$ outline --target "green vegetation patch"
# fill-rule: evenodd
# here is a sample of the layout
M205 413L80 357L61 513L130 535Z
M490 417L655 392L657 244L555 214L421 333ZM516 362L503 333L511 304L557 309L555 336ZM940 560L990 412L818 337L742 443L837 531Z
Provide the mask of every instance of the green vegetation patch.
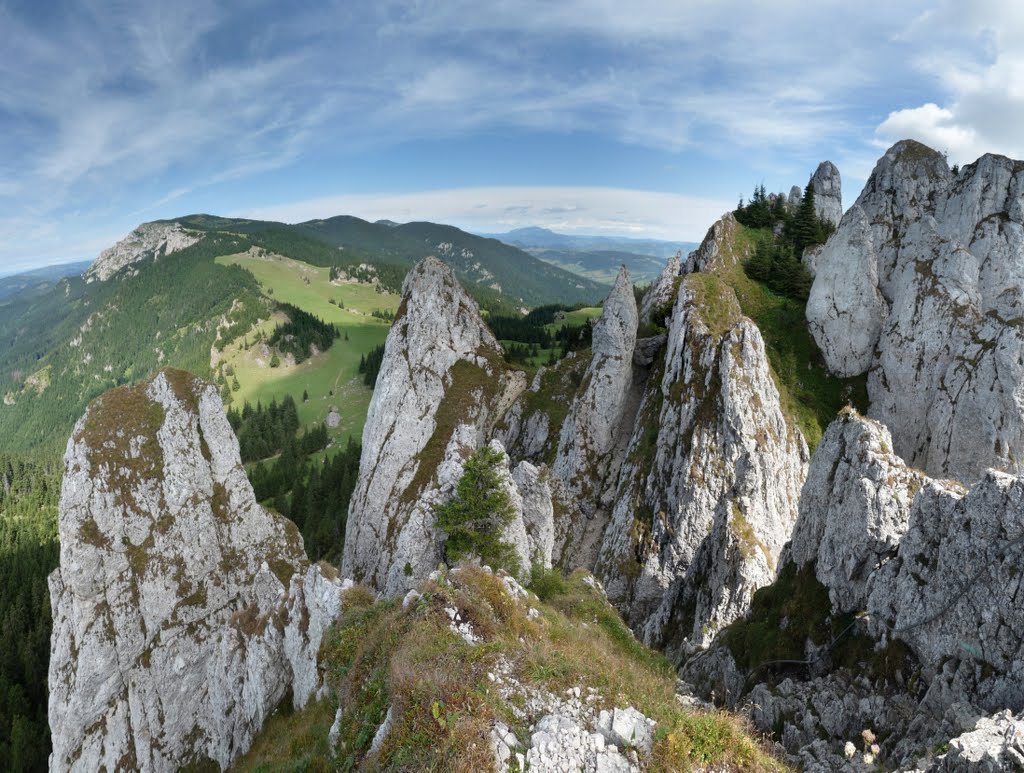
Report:
M866 413L868 401L865 375L846 379L835 377L828 372L821 354L807 327L804 302L772 292L769 288L747 276L741 265L753 254L759 240L771 237L767 230L737 226L733 237L720 245L723 260L721 266L715 269L715 274L733 289L743 314L753 320L761 332L784 412L799 426L812 453L826 428L843 406L851 405Z

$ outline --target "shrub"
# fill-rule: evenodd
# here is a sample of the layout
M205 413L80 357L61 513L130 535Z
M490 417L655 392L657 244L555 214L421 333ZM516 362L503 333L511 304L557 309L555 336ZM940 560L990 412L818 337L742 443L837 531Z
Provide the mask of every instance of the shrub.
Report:
M529 585L529 590L536 594L540 600L546 602L557 596L564 595L568 590L568 585L566 579L558 569L546 569L538 564L534 564L531 569L531 575Z

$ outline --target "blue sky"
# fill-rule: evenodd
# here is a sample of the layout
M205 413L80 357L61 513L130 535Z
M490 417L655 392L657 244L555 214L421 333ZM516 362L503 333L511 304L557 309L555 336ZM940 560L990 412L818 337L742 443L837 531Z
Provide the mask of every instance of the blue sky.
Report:
M484 232L537 224L563 231L699 240L712 221L760 181L776 191L804 183L819 161L828 158L841 168L846 205L854 200L877 157L896 139L915 136L965 163L988 151L1024 157L1024 10L1018 2L717 2L581 0L412 0L408 2L194 2L190 0L0 0L0 273L46 263L92 257L141 222L196 212L300 220L342 213L397 220L430 219Z

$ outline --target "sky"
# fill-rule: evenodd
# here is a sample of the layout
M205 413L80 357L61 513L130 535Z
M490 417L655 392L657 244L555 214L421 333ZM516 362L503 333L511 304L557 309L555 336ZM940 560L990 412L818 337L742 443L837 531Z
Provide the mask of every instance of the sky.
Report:
M200 212L294 222L340 214L399 221L432 220L488 233L536 224L560 231L699 241L712 222L760 183L780 192L805 183L820 160L831 159L843 173L844 205L852 204L878 157L896 140L911 136L964 164L989 151L1024 158L1024 3L998 2L641 0L391 0L293 1L0 0L0 274L51 263L92 258L142 222Z

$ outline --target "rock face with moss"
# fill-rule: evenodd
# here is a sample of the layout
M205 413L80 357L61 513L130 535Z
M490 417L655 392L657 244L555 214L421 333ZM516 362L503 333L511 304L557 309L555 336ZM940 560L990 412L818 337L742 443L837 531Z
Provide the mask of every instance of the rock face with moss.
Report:
M709 652L688 663L683 675L734 706L752 705L751 716L760 727L777 733L793 760L811 769L840 769L842 745L869 727L880 742L876 758L888 767L940 765L940 769L975 769L928 758L928 752L991 721L978 719L999 712L1024 710L1024 532L1024 480L992 471L968 490L957 483L932 479L909 467L892 451L889 433L881 424L848 411L829 427L812 461L792 542L784 557L785 588L775 588L755 604L751 619L728 629Z
M466 457L485 443L494 424L525 386L525 376L505 369L500 346L482 319L476 304L458 283L451 269L432 256L421 261L406 277L400 309L389 335L362 437L362 452L358 481L351 500L343 561L343 573L393 596L416 586L439 564L442 537L433 526L433 510L455 490Z
M340 583L307 561L297 529L289 521L258 506L240 462L238 444L223 411L216 388L180 371L164 370L145 384L114 390L94 401L76 427L67 449L59 515L61 565L49 578L53 621L49 678L49 717L54 747L50 770L143 769L161 771L210 760L223 768L245 751L264 720L290 693L295 706L303 706L320 684L316 659L322 633L340 611Z
M877 164L865 188L815 262L815 278L807 306L807 321L831 371L846 377L867 372L872 415L891 429L896 454L932 475L975 481L990 467L1017 474L1024 472L1024 398L1018 386L1024 379L1024 249L1024 163L989 154L953 174L942 155L912 140L895 144Z
M125 238L101 253L85 273L86 281L106 281L126 267L150 257L163 257L191 246L203 238L201 233L187 230L176 222L152 222L141 225Z
M806 473L808 452L800 431L784 416L758 328L741 314L733 291L713 274L697 273L684 276L672 314L662 374L647 389L615 497L614 513L604 538L598 570L612 600L648 643L673 649L708 642L716 629L744 613L754 590L774 579L775 563L796 519L799 492Z
M592 356L581 385L562 426L552 470L563 485L578 515L574 529L574 543L563 547L564 559L576 565L586 565L593 560L600 537L606 524L615 482L625 451L640 398L640 387L635 384L633 358L639 321L637 307L628 272L623 266L604 304L602 316L594 326Z

